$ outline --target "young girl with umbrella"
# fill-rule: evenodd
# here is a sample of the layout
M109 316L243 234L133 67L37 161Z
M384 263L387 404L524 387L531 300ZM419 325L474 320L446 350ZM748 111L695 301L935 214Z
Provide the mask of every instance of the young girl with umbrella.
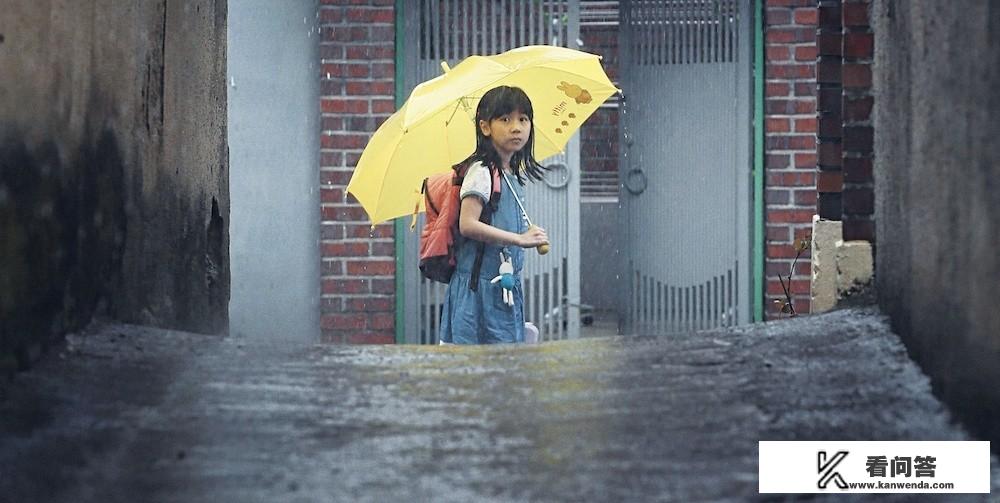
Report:
M481 344L525 342L525 330L529 330L529 339L537 336L537 328L524 322L523 293L520 276L524 260L524 249L548 245L548 237L543 229L530 225L522 206L523 194L521 187L526 180L540 181L543 168L533 156L534 138L532 104L525 92L517 87L499 86L483 94L476 111L476 151L463 162L470 163L460 191L461 205L459 220L460 239L458 243L457 267L448 285L440 325L440 341L444 344ZM504 182L500 183L500 196L488 224L480 220L493 192L494 173L498 170ZM478 279L471 277L481 245L483 250ZM517 180L516 184L510 182L511 176Z

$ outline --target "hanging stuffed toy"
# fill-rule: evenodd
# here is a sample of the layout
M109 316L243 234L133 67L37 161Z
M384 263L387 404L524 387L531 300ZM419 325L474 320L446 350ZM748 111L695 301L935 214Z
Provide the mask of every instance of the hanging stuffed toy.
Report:
M514 296L512 291L514 287L513 266L511 261L501 252L500 254L501 264L499 268L499 275L492 279L490 283L494 283L500 282L502 289L502 297L505 304L512 307L514 304Z

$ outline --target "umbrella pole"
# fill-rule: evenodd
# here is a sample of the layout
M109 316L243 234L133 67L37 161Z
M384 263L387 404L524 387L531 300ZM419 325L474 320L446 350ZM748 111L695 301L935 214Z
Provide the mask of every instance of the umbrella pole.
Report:
M509 179L501 168L501 174L508 186L516 202L529 226L529 228L534 226L527 214ZM550 246L547 242L536 247L539 254L544 255L549 252Z
M515 201L521 210L529 226L533 225L524 208L520 200L517 196L517 194L508 178L501 168L501 174L506 182L512 193L514 197Z

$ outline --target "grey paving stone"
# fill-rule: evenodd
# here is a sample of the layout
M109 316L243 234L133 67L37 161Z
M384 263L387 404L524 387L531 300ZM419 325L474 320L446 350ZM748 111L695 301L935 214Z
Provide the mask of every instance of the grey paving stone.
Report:
M65 345L0 389L0 501L172 501L195 502L306 501L852 501L990 501L989 495L813 497L757 494L757 441L762 440L955 440L968 438L931 393L929 383L876 310L864 308L730 329L659 337L602 337L530 346L458 347L356 346L266 344L125 325L101 325L68 337ZM994 460L994 498L1000 480Z

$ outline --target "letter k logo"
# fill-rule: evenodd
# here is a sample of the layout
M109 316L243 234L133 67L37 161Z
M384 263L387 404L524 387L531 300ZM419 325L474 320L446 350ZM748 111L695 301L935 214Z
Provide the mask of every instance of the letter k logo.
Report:
M831 480L841 489L847 489L847 485L842 476L834 470L839 463L847 456L848 451L839 451L828 459L826 451L818 451L818 472L820 476L818 482L818 487L825 490Z

